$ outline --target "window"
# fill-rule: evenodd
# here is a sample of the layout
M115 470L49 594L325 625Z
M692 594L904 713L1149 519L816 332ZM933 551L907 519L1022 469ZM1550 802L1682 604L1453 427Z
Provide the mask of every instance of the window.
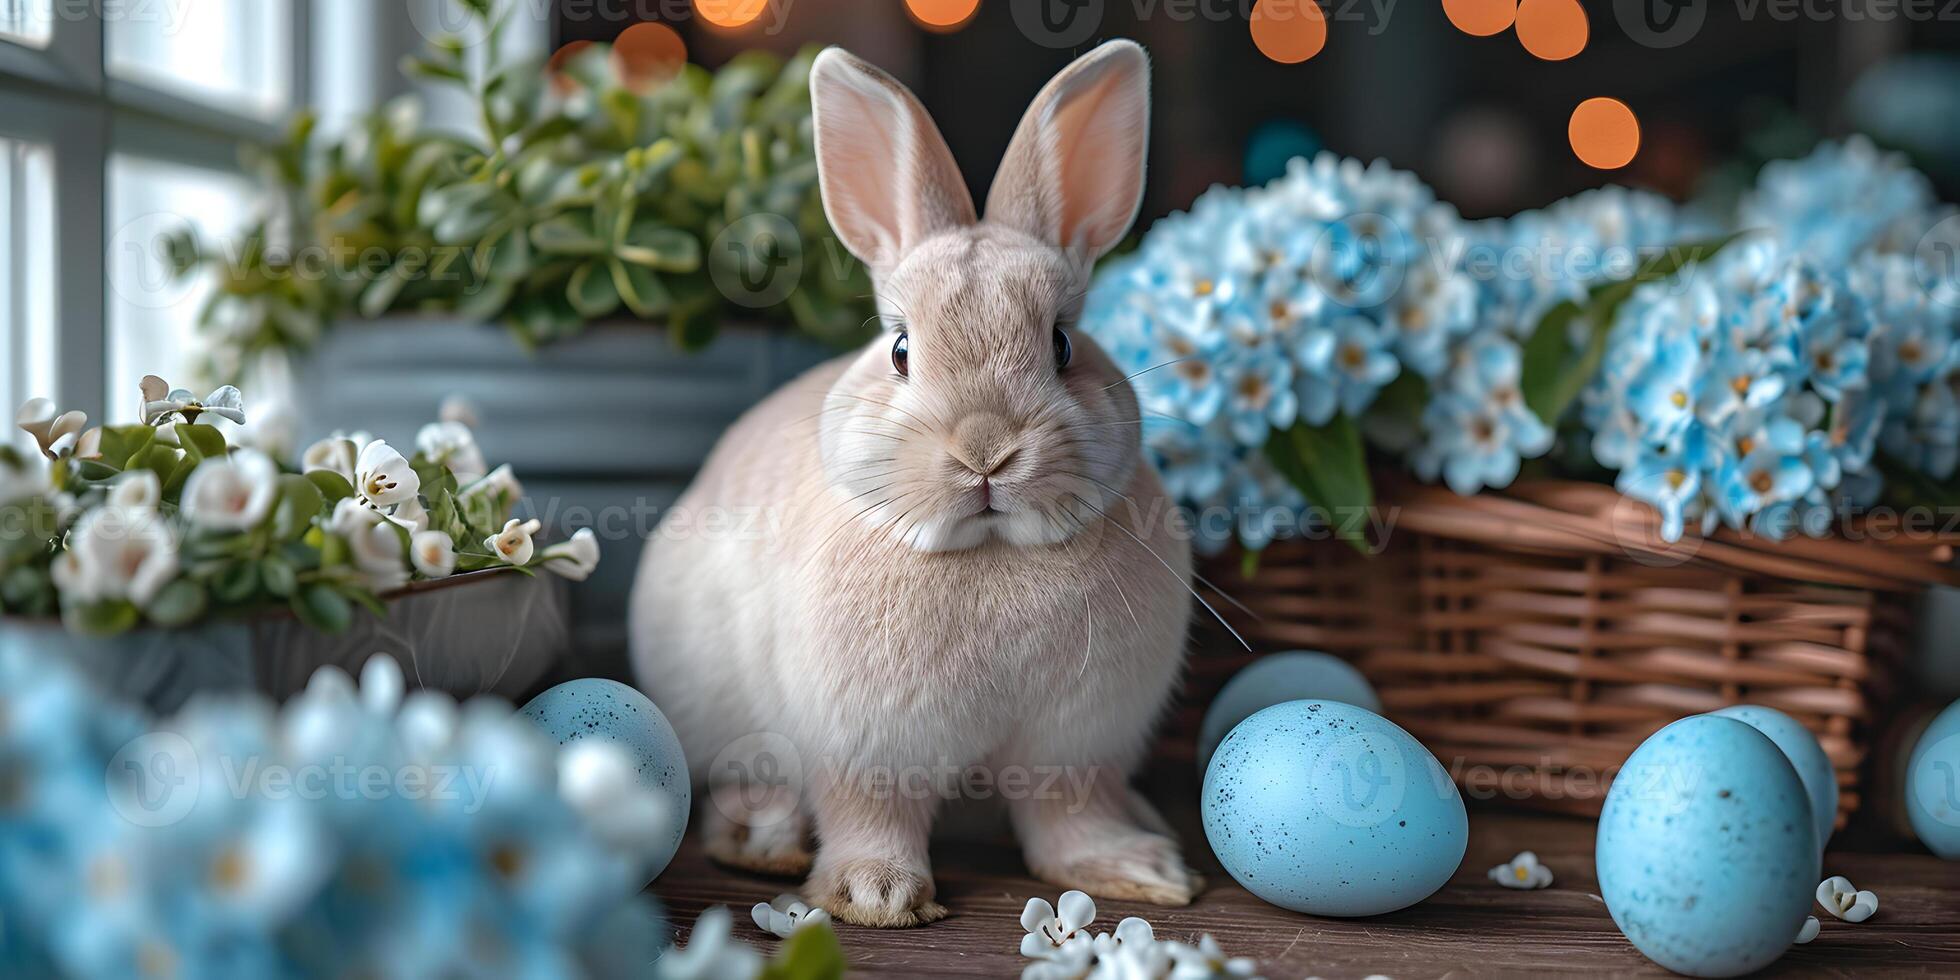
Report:
M199 373L196 317L212 288L208 278L179 279L172 275L161 247L165 237L188 225L206 242L216 245L229 242L252 218L256 201L255 187L243 177L194 166L120 154L110 159L107 219L111 233L106 252L108 283L107 387L109 394L107 421L118 423L137 422L135 400L117 396L135 392L143 375L156 374L177 383L187 383Z
M51 36L53 8L53 0L0 0L0 38L19 42L38 47L45 45Z
M54 245L51 160L47 148L19 141L0 140L0 340L0 365L0 403L9 410L32 396L53 393L56 374L52 285Z
M107 68L112 76L157 88L175 95L264 118L274 116L292 103L294 51L292 0L198 0L190 3L123 4L121 15L107 19Z

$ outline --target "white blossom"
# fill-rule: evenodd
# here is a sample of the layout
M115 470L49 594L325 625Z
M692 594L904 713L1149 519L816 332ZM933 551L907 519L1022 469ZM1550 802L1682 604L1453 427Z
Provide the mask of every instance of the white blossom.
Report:
M541 529L541 522L536 519L526 520L512 519L507 521L502 531L485 539L483 544L497 557L513 565L524 566L530 563L534 555L534 546L533 536Z
M489 494L493 500L500 498L505 505L514 503L523 498L523 489L508 464L501 464L481 479L463 486L460 495L466 498L482 494Z
M420 489L420 480L410 464L409 460L382 440L376 440L365 444L356 460L354 485L357 493L369 504L376 507L389 507L416 498Z
M760 954L732 937L731 915L725 906L713 906L703 911L697 919L686 947L672 946L654 963L652 972L655 980L748 980L759 975L763 965Z
M788 938L799 928L831 922L831 917L826 910L809 906L794 894L781 894L771 903L756 903L751 910L752 918L759 929L781 938Z
M193 526L214 531L243 531L259 526L269 514L278 496L278 467L268 455L253 449L237 449L224 457L205 460L193 470L184 485L181 501L182 513Z
M364 431L349 433L337 432L312 444L302 456L302 472L327 471L334 472L353 484L356 478L356 469L361 449L374 440Z
M484 477L489 470L470 426L458 421L440 421L424 425L417 435L416 444L418 451L432 461L447 466L455 476L459 484L468 484Z
M1541 864L1533 851L1519 852L1510 862L1488 869L1488 877L1504 887L1518 889L1540 889L1553 884L1552 870Z
M1059 911L1042 898L1030 898L1021 913L1020 922L1027 934L1022 939L1020 948L1023 955L1033 958L1042 958L1065 946L1078 942L1088 946L1093 942L1087 928L1096 915L1095 905L1090 896L1078 890L1069 890L1059 897Z
M443 399L439 407L438 414L439 421L459 423L473 429L480 428L480 417L474 402L467 397L459 394L451 394Z
M127 600L139 606L147 605L164 585L176 577L179 567L175 538L167 524L153 511L107 505L88 512L68 537L66 550L57 558L50 572L65 601L88 602Z
M600 550L594 534L590 528L581 528L567 541L548 546L542 553L541 564L547 569L572 581L585 581L595 570L600 558Z
M1816 892L1816 899L1829 913L1842 920L1855 923L1864 921L1877 912L1879 899L1872 891L1856 889L1849 880L1842 876L1834 876L1819 883Z
M1815 915L1807 916L1795 940L1796 945L1806 944L1814 940L1819 933L1821 928L1820 920Z
M371 590L382 591L400 587L407 582L409 575L400 532L379 513L352 498L344 498L338 502L327 529L347 540L353 565Z
M246 418L242 408L242 394L236 386L224 385L200 399L187 389L181 388L167 390L161 397L156 397L157 393L168 388L167 383L157 376L149 375L144 378L139 386L142 392L141 419L146 424L155 424L174 414L195 425L203 414L208 414L225 419L239 425L245 424Z
M108 506L126 508L137 511L156 511L161 501L161 483L155 472L145 469L127 471L119 475L112 484L107 499Z
M86 415L80 411L58 412L53 402L46 398L33 398L21 405L16 416L16 426L31 435L44 456L51 460L73 452L77 446L87 421Z
M411 558L416 571L426 578L435 579L446 578L454 572L456 557L452 540L446 532L431 530L415 532L411 539Z
M1229 957L1224 954L1216 940L1210 934L1203 934L1195 946L1173 942L1168 944L1170 954L1176 965L1170 975L1174 980L1210 980L1214 978L1251 978L1257 975L1257 963L1249 957Z

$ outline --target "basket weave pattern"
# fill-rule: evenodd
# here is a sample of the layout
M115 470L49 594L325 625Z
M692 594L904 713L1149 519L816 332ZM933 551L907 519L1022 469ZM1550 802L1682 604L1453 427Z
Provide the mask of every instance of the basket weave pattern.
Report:
M1740 703L1764 704L1786 712L1814 731L1839 773L1840 822L1859 805L1859 775L1876 715L1888 701L1909 636L1911 595L1930 581L1950 581L1951 538L1869 521L1847 529L1842 537L1775 542L1726 533L1672 544L1659 539L1653 514L1602 485L1544 483L1468 498L1425 488L1398 495L1397 519L1382 554L1366 558L1335 542L1285 542L1270 546L1249 578L1232 555L1205 571L1237 604L1213 602L1257 652L1317 648L1352 660L1377 688L1388 716L1429 746L1471 797L1597 814L1614 771L1643 739L1677 718ZM1193 659L1186 703L1200 706L1255 655L1214 643ZM1194 706L1173 727L1196 726Z

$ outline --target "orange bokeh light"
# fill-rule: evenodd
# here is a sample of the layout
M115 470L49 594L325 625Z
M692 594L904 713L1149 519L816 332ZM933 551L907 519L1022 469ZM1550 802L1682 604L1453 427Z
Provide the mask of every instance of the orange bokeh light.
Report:
M936 32L948 33L963 27L977 12L980 0L906 0L907 10L919 25Z
M593 42L586 40L575 40L559 48L549 59L546 68L547 78L555 95L563 97L570 95L582 87L580 83L566 72L566 68L584 52L593 46Z
M614 42L611 56L615 75L624 86L642 94L675 79L685 66L687 57L686 44L675 30L661 23L643 22L628 27Z
M1253 41L1261 52L1276 62L1291 64L1306 61L1320 52L1326 41L1327 29L1323 13L1315 0L1257 0L1250 15L1250 30Z
M1554 61L1569 59L1582 51L1588 41L1589 25L1585 12L1578 0L1522 0L1517 9L1515 29L1519 40L1529 53L1543 60Z
M1571 116L1568 129L1569 142L1576 156L1589 166L1604 170L1618 169L1630 163L1638 152L1640 141L1639 122L1632 110L1618 99L1594 96L1580 103Z
M712 26L727 29L739 28L756 20L765 8L770 0L694 0L695 10L702 20Z
M1443 0L1444 12L1454 26L1466 33L1475 36L1492 36L1510 28L1516 19L1518 11L1518 0Z

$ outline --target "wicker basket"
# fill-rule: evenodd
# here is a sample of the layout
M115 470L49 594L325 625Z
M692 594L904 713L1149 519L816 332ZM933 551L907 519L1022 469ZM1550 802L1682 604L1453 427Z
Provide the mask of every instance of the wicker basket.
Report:
M1318 648L1351 659L1377 687L1388 715L1431 748L1471 798L1501 798L1558 810L1597 814L1614 771L1645 737L1680 717L1742 702L1784 710L1814 730L1838 771L1841 821L1859 805L1859 777L1877 710L1887 702L1909 639L1911 596L1930 583L1955 581L1948 563L1956 537L1879 520L1858 521L1831 538L1776 541L1724 532L1671 544L1660 539L1654 512L1599 484L1541 482L1469 498L1430 487L1392 492L1393 525L1381 554L1366 558L1335 542L1288 542L1269 547L1249 578L1233 555L1214 562L1205 575L1236 602L1213 602L1257 652ZM1218 687L1254 656L1233 644L1209 643L1193 660L1186 700L1171 730L1190 730Z

